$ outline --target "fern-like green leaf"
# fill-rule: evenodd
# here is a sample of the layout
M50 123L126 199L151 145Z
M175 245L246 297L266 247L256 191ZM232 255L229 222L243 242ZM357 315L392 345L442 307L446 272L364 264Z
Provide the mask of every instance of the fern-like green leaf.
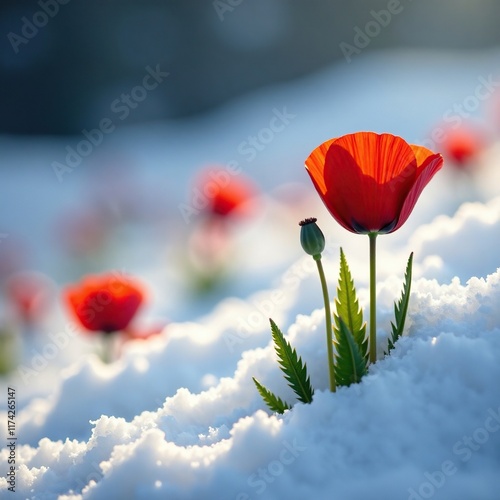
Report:
M368 349L368 339L366 333L366 322L363 321L363 313L359 305L353 280L343 251L341 247L340 252L340 270L337 291L337 297L335 300L336 314L334 314L335 324L335 337L339 336L340 323L339 320L341 317L352 334L361 354L362 358L368 363L369 350Z
M388 348L387 355L394 347L396 342L403 334L406 317L408 309L411 288L412 274L413 251L409 257L405 272L405 279L402 294L400 300L394 304L395 318L395 324L391 322L392 331L391 332L391 336L388 341Z
M336 335L335 344L337 353L335 363L335 378L338 386L347 386L360 381L367 371L367 365L366 360L362 355L352 333L350 331L347 325L340 317L338 322L339 328L335 331Z
M270 391L264 386L258 382L258 380L253 377L252 378L259 393L271 411L281 414L286 410L292 408L287 403Z
M304 403L310 403L313 397L314 391L311 385L306 366L298 356L295 349L293 349L282 333L272 319L270 320L273 340L275 345L275 350L278 357L279 364L285 378L290 386L296 394L299 400Z

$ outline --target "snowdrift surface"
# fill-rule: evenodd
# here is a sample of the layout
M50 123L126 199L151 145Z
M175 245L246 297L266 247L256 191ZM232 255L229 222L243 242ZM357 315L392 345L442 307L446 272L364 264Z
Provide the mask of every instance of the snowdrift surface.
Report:
M379 361L360 384L331 393L326 390L327 380L323 309L308 310L312 295L320 306L319 284L305 259L293 265L303 270L290 286L290 269L274 290L264 291L244 302L227 299L200 322L171 325L157 340L130 347L121 361L107 367L91 356L64 371L51 397L27 402L18 415L17 490L21 498L50 499L170 498L175 499L291 499L314 498L414 500L425 498L498 500L500 448L500 269L487 269L498 260L500 239L500 197L485 204L464 204L454 217L440 217L416 232L401 255L416 249L415 276L410 304L408 334L400 340L390 357L382 358L394 299L400 294L404 257L398 270L381 279L378 290L379 314ZM263 310L274 317L307 363L316 392L312 405L297 404L283 416L269 415L251 381L252 375L290 402L295 401L278 371ZM326 262L331 292L336 285L338 253L335 247ZM461 283L459 278L445 278L461 269L477 270L478 276ZM395 256L381 254L381 267L388 269ZM358 282L362 304L366 309L366 283ZM1 497L10 498L4 470ZM7 462L8 448L0 453L2 468ZM420 276L430 271L442 282ZM6 442L6 429L2 429L2 442Z
M202 318L189 302L184 305L157 282L158 264L133 248L122 260L152 279L161 303L193 321L170 324L158 339L128 345L121 360L107 367L90 354L90 345L59 317L58 329L35 336L25 348L23 365L33 371L17 371L0 384L4 396L9 386L17 389L17 495L7 491L7 446L0 451L0 498L59 499L262 499L419 500L423 499L498 500L500 488L500 252L499 144L485 153L475 187L459 181L443 169L428 187L404 227L378 241L378 362L360 384L331 393L327 392L326 347L320 287L313 260L306 255L281 272L296 250L298 217L317 216L328 241L324 258L330 293L335 293L340 243L344 247L365 312L367 304L368 239L342 231L319 203L308 213L287 214L280 220L265 215L245 242L243 284ZM245 100L182 132L170 124L116 134L108 139L149 173L148 198L173 199L172 207L185 195L191 171L211 158L237 161L268 190L286 182L308 180L301 161L321 141L351 130L395 131L417 145L432 132L429 127L471 96L479 79L497 67L498 54L429 57L429 53L409 57L405 50L398 55L384 55L347 67L341 66L283 89ZM40 154L57 159L67 143L20 148L3 138L5 164L33 164L29 183L20 168L4 179L4 203L16 208L20 190L30 200L37 198L37 217L29 210L14 210L2 228L15 235L22 228L26 237L53 256L47 228L38 218L61 210L60 192L69 201L82 194L88 169L79 168L53 190L56 181L50 168L38 168ZM252 375L289 402L295 402L279 371L270 341L268 317L273 317L307 363L316 392L312 405L297 404L283 416L269 415L251 380ZM415 251L413 287L406 333L388 359L383 357L395 300L400 294L406 258ZM237 152L245 137L267 126L274 108L296 115L288 128L253 161ZM173 158L168 182L158 182L158 165L163 170L166 158ZM276 227L286 227L293 218L293 232L276 241ZM0 441L7 444L6 412L1 412ZM34 356L50 346L56 356L48 362ZM60 262L52 256L52 274L59 272ZM485 203L460 203L475 198ZM276 215L276 203L266 213ZM272 259L270 248L279 248Z

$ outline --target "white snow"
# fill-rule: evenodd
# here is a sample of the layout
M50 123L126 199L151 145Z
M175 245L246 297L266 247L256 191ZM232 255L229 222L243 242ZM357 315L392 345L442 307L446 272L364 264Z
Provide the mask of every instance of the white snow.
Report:
M466 197L473 189L450 189L452 172L441 171L422 196L407 224L399 232L378 238L378 359L360 384L331 393L327 389L324 311L314 260L300 251L297 221L315 215L329 242L323 258L332 301L335 293L340 246L344 247L367 318L368 238L343 231L321 205L301 169L308 152L326 138L350 131L368 129L398 133L416 144L448 108L472 92L478 75L491 73L496 54L481 58L466 56L449 60L446 55L381 53L286 86L263 91L177 132L167 147L161 144L171 125L161 125L142 131L124 130L111 138L145 159L144 185L154 186L154 171L164 160L178 158L180 166L197 165L206 160L197 148L181 149L194 140L210 156L226 162L238 157L237 147L246 136L266 126L274 107L286 106L297 115L286 130L269 145L244 172L258 180L263 190L262 213L238 231L236 241L237 257L233 284L211 301L189 301L177 286L181 277L152 256L158 245L114 255L114 268L124 267L150 282L154 298L149 314L165 314L172 319L162 334L146 342L129 342L119 362L104 366L94 353L91 339L79 335L61 310L51 317L49 328L24 344L21 368L1 381L3 395L13 386L17 395L16 490L20 498L41 499L305 499L409 499L498 500L500 488L500 250L500 190L493 180L498 178L498 145L487 150L473 200ZM316 391L312 405L298 404L280 417L267 411L252 381L252 375L290 403L296 402L279 371L270 338L269 316L277 322L307 364ZM383 357L395 300L400 296L406 258L415 251L414 276L406 333L389 357ZM59 184L52 178L41 185L56 185L61 198L80 196L84 165ZM188 182L188 174L169 163L165 171L178 174L164 195L174 211ZM280 183L299 183L306 196L293 206L284 205ZM11 498L6 477L9 448L0 450L0 497ZM186 228L178 211L168 222L182 235ZM53 174L46 165L43 172L33 169L34 181ZM66 144L46 144L49 159ZM43 206L44 222L61 207ZM14 175L10 183L37 192ZM46 242L43 226L29 235ZM0 425L0 442L7 443L7 426ZM6 422L6 395L1 402L1 422ZM18 214L17 223L29 225L29 215ZM173 237L168 244L169 256L178 251ZM407 109L400 109L405 95L413 101ZM431 75L437 78L434 87L422 83ZM53 359L47 360L48 344L55 346ZM16 154L33 166L26 152ZM51 196L38 191L39 201ZM139 231L133 227L131 242Z

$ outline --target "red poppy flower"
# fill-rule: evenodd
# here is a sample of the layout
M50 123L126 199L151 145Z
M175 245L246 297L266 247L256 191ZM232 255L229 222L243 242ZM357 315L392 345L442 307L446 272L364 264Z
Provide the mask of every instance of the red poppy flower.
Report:
M72 313L85 329L92 331L99 331L107 333L123 330L127 327L139 308L144 298L144 292L142 286L131 278L111 273L107 273L96 276L88 276L79 283L68 287L63 292L64 298Z
M466 167L469 162L485 147L485 138L480 132L469 127L462 126L462 127L455 130L448 131L444 140L443 141L443 154L452 160L455 167L462 168Z
M256 190L252 182L241 174L233 175L222 169L217 170L207 170L202 173L197 181L198 189L205 195L208 200L207 211L213 215L223 217L237 215L244 215L249 213L250 203L251 199L255 196Z
M442 167L443 157L421 146L410 145L401 138L390 134L378 134L371 132L359 132L328 140L315 149L306 160L306 168L324 204L338 223L351 232L364 234L372 232L381 233L390 233L401 227L410 215L421 192L437 171Z

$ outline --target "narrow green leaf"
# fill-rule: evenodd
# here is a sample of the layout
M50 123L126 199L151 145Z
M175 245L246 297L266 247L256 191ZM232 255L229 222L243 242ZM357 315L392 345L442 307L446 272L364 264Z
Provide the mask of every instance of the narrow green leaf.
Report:
M358 347L362 357L368 364L368 358L369 354L368 347L368 339L366 333L366 322L363 321L363 313L359 305L353 280L343 251L341 247L340 252L340 270L337 291L337 297L335 300L336 314L334 314L335 324L335 336L338 337L340 326L339 319L342 318L350 332L351 332Z
M299 401L306 403L310 403L313 397L314 391L311 385L306 366L298 356L295 349L293 349L282 333L272 319L270 319L273 340L280 367L289 385L297 395Z
M282 414L286 410L292 408L280 398L275 395L264 386L257 381L256 377L252 377L253 380L259 393L271 411L276 412Z
M335 373L336 381L338 386L347 386L360 381L367 371L367 366L366 359L363 357L355 340L347 325L342 318L339 318L339 327L336 331L336 337L335 341L336 351Z
M408 309L411 288L412 274L413 251L409 257L406 268L402 294L400 300L394 304L395 318L395 324L391 322L392 331L391 332L391 336L388 341L388 348L387 355L394 347L396 342L403 334L406 317Z

